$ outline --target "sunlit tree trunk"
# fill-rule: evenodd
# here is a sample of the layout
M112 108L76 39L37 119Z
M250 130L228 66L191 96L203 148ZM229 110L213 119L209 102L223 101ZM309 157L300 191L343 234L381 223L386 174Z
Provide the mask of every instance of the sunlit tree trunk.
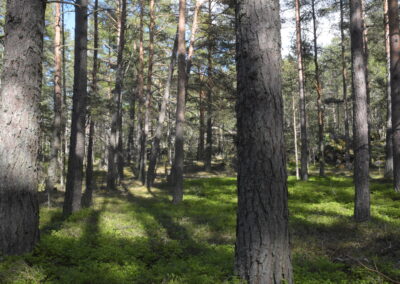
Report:
M173 203L177 204L181 202L183 198L183 181L184 159L184 135L185 113L186 80L187 73L186 72L186 57L185 34L185 24L186 4L186 0L179 0L179 14L178 37L178 92L177 96L176 119L175 141L174 180Z
M208 63L207 72L207 119L206 142L205 165L205 171L211 171L212 165L212 157L213 151L212 147L213 143L212 119L213 115L213 109L212 105L213 101L212 85L213 87L212 76L213 69L212 60L213 47L212 38L212 13L211 8L212 0L209 0L208 7L208 29L209 27L207 42L208 40L207 49L207 59Z
M363 21L361 0L350 0L350 19L351 41L353 89L354 100L353 107L353 120L354 142L353 140L355 158L354 163L355 202L354 216L356 221L367 221L370 217L370 204L369 181L369 160L368 137L367 83L366 82L366 66L363 42Z
M46 186L49 196L51 192L55 187L56 183L60 182L61 167L59 158L59 154L61 149L62 129L62 99L63 101L61 79L62 71L62 65L61 42L61 3L56 3L55 16L54 55L54 112L51 147L51 153L48 171Z

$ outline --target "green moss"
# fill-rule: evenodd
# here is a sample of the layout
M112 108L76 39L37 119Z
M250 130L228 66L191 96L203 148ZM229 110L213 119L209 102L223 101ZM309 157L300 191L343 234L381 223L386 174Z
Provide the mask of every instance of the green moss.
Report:
M117 193L96 192L93 208L82 210L63 221L60 209L43 207L41 211L41 240L33 253L20 257L6 257L0 263L0 283L7 283L241 283L233 275L236 210L236 180L232 178L206 178L189 180L185 184L185 195L183 203L177 206L172 206L167 189L154 189L150 195L144 187L127 184L128 190ZM399 265L396 258L400 252L399 194L393 192L390 184L375 181L371 185L372 221L358 225L352 220L354 191L351 178L332 176L325 178L312 177L308 182L297 181L289 176L290 231L292 240L292 255L296 283L386 283L378 273L370 272L365 266L376 269L394 279L400 279Z

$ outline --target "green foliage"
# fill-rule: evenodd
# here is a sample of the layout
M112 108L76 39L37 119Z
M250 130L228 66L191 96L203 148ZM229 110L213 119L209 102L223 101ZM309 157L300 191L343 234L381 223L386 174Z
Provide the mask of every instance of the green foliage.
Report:
M236 209L236 180L232 178L205 178L186 181L185 201L176 207L171 205L167 188L155 189L150 193L143 187L128 185L126 191L117 193L98 192L95 198L95 206L91 209L85 209L63 220L59 208L41 208L41 241L33 253L20 257L6 257L0 264L0 283L216 283L242 283L233 274ZM385 283L385 279L364 267L373 268L394 279L400 279L400 274L396 257L400 249L399 195L393 192L389 184L376 181L372 182L372 219L369 223L358 224L353 221L353 187L351 178L337 175L326 178L313 177L307 182L296 181L293 177L289 177L290 229L292 240L292 256L296 283Z

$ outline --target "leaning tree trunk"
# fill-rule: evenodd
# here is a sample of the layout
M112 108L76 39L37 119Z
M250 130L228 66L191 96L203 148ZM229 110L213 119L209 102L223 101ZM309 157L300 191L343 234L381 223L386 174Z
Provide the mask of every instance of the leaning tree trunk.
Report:
M238 133L237 139L238 153L238 200L237 233L235 256L235 270L239 277L250 284L293 283L293 279L289 243L288 220L288 200L285 146L283 132L283 103L281 91L281 58L279 0L238 0L236 9L237 65L238 99L236 108Z
M93 110L93 103L90 103L89 111L90 119L89 127L88 148L87 152L86 173L86 189L83 195L82 200L82 204L86 207L90 207L92 203L92 197L94 184L93 183L93 149L94 139L95 123L92 108ZM95 0L94 7L94 30L93 57L92 80L92 88L91 99L93 99L97 96L98 92L97 80L98 62L99 35L98 30L98 0Z
M298 66L299 87L300 105L300 129L301 151L301 157L300 176L302 180L308 180L308 147L307 128L306 105L305 95L304 88L304 74L302 50L301 27L300 2L300 0L295 0L296 20L296 46Z
M39 210L37 197L38 177L38 159L40 126L39 125L39 100L41 92L42 78L42 62L45 2L41 0L26 0L14 1L8 0L6 13L4 47L4 62L1 81L2 85L0 96L0 119L1 123L0 131L0 254L11 255L21 254L31 251L39 238Z
M61 77L62 73L61 34L61 3L56 3L55 26L54 55L55 68L54 77L54 114L52 134L51 153L46 184L46 189L50 197L51 192L55 187L56 183L60 181L61 167L59 158L59 154L61 149L62 131L62 110L62 99L63 101L62 92Z
M177 31L175 38L171 56L165 88L160 110L158 120L152 144L151 152L149 161L149 165L147 173L147 184L148 188L151 188L154 182L156 175L156 170L157 160L159 155L160 149L160 144L162 136L162 132L167 111L168 102L169 102L171 84L173 76L175 63L176 63L176 56L178 45L178 33Z
M121 133L120 133L119 129L120 129L119 125L122 113L121 106L121 98L123 82L123 75L124 71L123 60L123 52L125 44L125 33L126 11L126 0L123 0L120 9L120 13L118 21L118 43L117 62L116 81L114 90L112 92L112 101L111 114L112 112L111 127L108 155L107 187L110 190L115 190L118 177L118 146Z
M319 175L324 177L325 173L325 165L324 142L323 138L324 130L324 107L322 101L322 86L320 80L320 75L318 59L317 35L316 17L315 8L315 0L311 0L312 8L313 30L313 42L314 54L315 76L315 86L317 93L317 101L318 123L318 133L319 167Z
M397 0L389 0L388 3L389 28L390 36L390 56L391 92L392 114L392 124L393 146L393 168L394 188L398 193L400 190L400 63L399 65L400 57L400 44L398 4Z
M173 203L177 204L181 202L183 198L183 181L184 159L184 134L185 112L186 81L186 58L185 35L185 22L186 4L186 0L179 0L179 14L178 37L178 92L177 96L176 119L175 142L174 178L175 184L174 183L173 199Z
M87 92L87 40L88 22L87 18L88 0L77 0L75 8L76 17L75 18L75 51L73 100L70 145L68 165L67 182L63 210L63 214L67 216L81 208L82 185L83 173L83 161L85 154L85 140Z
M368 126L367 94L366 71L366 65L363 44L363 21L361 0L350 0L350 18L351 40L353 87L354 100L353 107L353 120L354 142L353 140L355 158L354 163L355 202L354 216L356 221L365 221L369 219L370 215L369 171Z
M346 166L349 170L351 166L350 159L350 145L349 122L348 104L347 87L347 70L345 56L345 43L344 28L345 30L344 21L344 6L343 1L345 0L340 0L340 19L341 41L341 57L342 71L341 69L342 77L342 87L344 106L344 114L345 136L345 144L346 142L345 151L345 159Z
M392 116L391 93L391 88L390 57L390 39L389 30L388 7L388 0L384 0L384 16L385 38L385 47L386 57L387 65L386 63L387 78L386 82L387 108L387 117L386 140L386 149L385 169L384 174L385 178L393 178L393 147L392 124Z

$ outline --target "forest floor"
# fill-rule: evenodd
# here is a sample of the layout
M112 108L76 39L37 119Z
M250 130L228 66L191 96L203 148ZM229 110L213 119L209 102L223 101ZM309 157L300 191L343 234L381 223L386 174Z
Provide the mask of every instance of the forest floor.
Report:
M170 201L169 188L160 183L150 192L129 176L117 192L107 192L104 188L104 173L96 172L98 190L95 194L93 207L74 214L64 221L61 214L63 194L59 192L50 208L42 203L40 215L41 241L33 253L20 257L2 257L0 264L0 283L165 283L240 283L233 276L236 211L236 179L229 177L208 177L188 179L185 183L185 195L183 203L174 207ZM371 202L372 220L365 223L355 223L352 218L354 189L352 179L341 173L333 174L325 178L311 177L308 182L296 181L295 177L289 177L290 228L293 264L296 283L399 283L400 279L400 195L392 191L391 184L383 180L373 180L371 186Z

